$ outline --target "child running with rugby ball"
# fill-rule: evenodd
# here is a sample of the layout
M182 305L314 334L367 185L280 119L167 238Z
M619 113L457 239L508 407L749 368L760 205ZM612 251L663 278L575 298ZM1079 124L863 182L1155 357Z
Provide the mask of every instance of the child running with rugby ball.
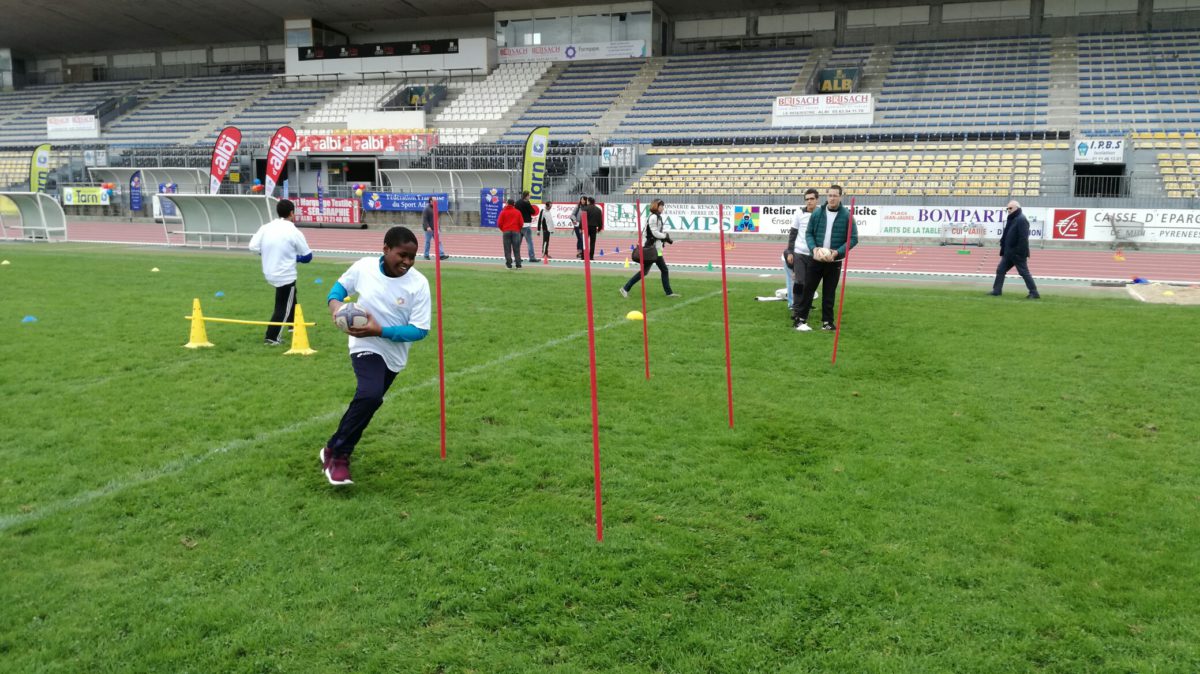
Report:
M385 394L399 372L406 367L410 344L426 337L430 328L431 308L429 282L414 266L418 247L417 237L410 229L397 226L385 233L382 256L362 258L351 266L334 285L327 298L331 316L335 315L349 295L356 294L358 298L355 303L369 314L370 319L366 327L349 329L349 353L357 384L354 396L334 433L320 452L323 474L331 485L353 485L350 472L350 457L362 434L381 405Z

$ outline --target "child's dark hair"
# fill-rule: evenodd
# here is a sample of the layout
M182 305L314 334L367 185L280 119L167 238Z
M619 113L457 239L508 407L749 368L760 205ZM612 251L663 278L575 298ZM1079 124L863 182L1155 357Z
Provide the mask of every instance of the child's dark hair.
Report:
M384 245L389 248L393 248L408 243L417 244L417 238L413 232L406 227L400 226L396 226L390 228L386 233L384 239Z
M281 218L286 218L292 214L295 210L294 203L287 199L282 199L277 204L276 211L277 209L277 215Z

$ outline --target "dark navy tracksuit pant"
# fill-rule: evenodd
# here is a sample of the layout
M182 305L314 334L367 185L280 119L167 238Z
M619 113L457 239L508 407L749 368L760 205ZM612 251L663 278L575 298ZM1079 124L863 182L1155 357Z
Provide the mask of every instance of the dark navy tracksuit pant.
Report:
M381 405L385 394L398 374L387 368L384 358L376 353L361 352L350 355L357 382L355 395L342 418L337 429L326 445L334 456L348 457L352 453L362 434Z

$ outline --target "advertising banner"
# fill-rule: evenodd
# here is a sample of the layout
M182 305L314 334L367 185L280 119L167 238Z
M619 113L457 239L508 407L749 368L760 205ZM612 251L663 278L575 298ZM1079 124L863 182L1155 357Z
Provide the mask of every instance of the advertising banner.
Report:
M292 200L296 208L295 220L299 222L325 224L359 224L361 220L361 204L359 200L348 198L321 198L299 197Z
M436 197L439 214L448 210L449 202L449 197L447 193L403 193L365 192L361 198L363 211L372 212L378 211L389 212L422 212L430 197Z
M49 166L49 160L51 148L51 144L42 144L35 149L31 157L30 166L30 192L44 192L46 188L50 169Z
M1138 243L1200 244L1200 211L1177 209L1092 208L1088 209L1054 209L1065 216L1071 211L1083 214L1075 220L1083 220L1082 235L1087 241L1103 241L1126 240ZM1059 228L1056 222L1055 232Z
M137 171L130 176L129 191L130 211L143 211L143 180L141 171Z
M526 141L523 164L522 185L522 190L530 193L529 200L534 203L541 203L546 179L546 159L549 143L549 128L544 126L533 129L528 136Z
M869 125L874 124L874 100L870 93L853 93L851 94L824 94L785 96L777 97L773 105L772 127L811 127Z
M175 194L178 190L177 184L173 183L158 183L158 194L153 196L152 203L153 215L155 219L161 219L165 217L175 217L178 215L176 205L168 199L160 198L159 194Z
M481 226L494 228L497 227L498 216L505 203L505 190L502 188L483 188L480 195L481 201L480 205L481 221Z
M241 141L241 131L235 127L231 126L221 131L214 145L210 168L210 194L217 194L223 181L229 170Z
M264 191L267 196L273 196L275 187L288 159L289 154L296 145L296 132L289 126L283 126L277 130L270 141L266 163L266 172L264 184Z
M50 116L46 117L47 138L51 140L78 139L95 139L100 137L100 122L94 115L73 115L71 116Z
M499 63L538 61L566 61L597 60L627 58L639 58L647 56L644 40L610 42L504 47L498 48L498 59Z
M62 202L64 206L108 206L110 202L108 190L98 187L62 187Z
M438 144L438 134L388 133L356 134L318 134L302 133L297 136L296 151L313 154L372 154L430 149Z
M623 145L619 146L604 146L601 150L601 158L600 165L603 167L634 167L636 164L636 151L632 146Z
M298 57L300 61L352 58L457 54L459 51L459 44L457 39L441 39L410 42L385 42L350 45L307 47L297 48Z
M1125 138L1089 139L1085 137L1077 137L1074 146L1074 164L1124 164Z
M818 71L817 81L818 91L822 93L848 93L852 91L854 79L858 77L859 68L853 67L851 68L823 68Z

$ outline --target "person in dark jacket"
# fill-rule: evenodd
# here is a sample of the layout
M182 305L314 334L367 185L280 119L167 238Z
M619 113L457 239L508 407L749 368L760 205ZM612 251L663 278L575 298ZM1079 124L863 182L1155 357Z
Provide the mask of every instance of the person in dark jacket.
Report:
M645 239L640 252L640 271L636 273L625 283L620 292L623 297L627 297L630 290L636 283L644 279L645 274L651 266L657 266L661 273L663 289L667 297L680 297L671 288L669 277L669 271L664 257L659 249L659 243L673 244L673 240L665 230L662 214L665 206L663 199L655 199L650 207L645 228Z
M521 237L527 244L529 261L534 262L540 261L535 255L533 221L535 214L535 208L529 199L530 191L523 191L520 198L516 203L516 208L521 212L523 220L523 227L521 231Z
M1028 241L1029 235L1029 223L1018 202L1014 200L1009 202L1006 209L1008 213L1006 223L1000 242L1000 254L1001 260L998 266L992 291L988 294L995 296L1001 295L1006 273L1015 266L1019 274L1024 281L1028 291L1027 299L1039 299L1040 295L1027 265L1027 260L1030 254Z
M581 195L578 203L571 213L570 220L576 240L577 253L576 258L582 260L584 247L583 240L583 236L580 221L580 213L587 205L587 197Z
M595 259L595 254L596 242L599 232L603 231L604 227L604 219L602 210L596 204L594 197L587 197L587 206L581 209L581 221L585 212L586 214L589 241L588 244L589 249L588 253L589 259Z
M827 202L810 215L805 234L807 247L812 253L812 258L807 266L803 291L797 310L796 331L807 332L813 330L807 324L818 282L822 284L822 331L836 331L834 320L835 291L839 280L843 260L850 249L857 245L857 232L851 225L851 215L848 208L842 204L842 187L836 184L830 186L827 192Z
M513 269L514 258L517 270L522 268L522 261L520 254L521 233L523 222L521 213L516 206L514 201L510 198L498 216L497 224L502 233L506 268Z
M429 260L431 247L434 236L434 211L438 206L436 197L430 197L427 202L422 214L422 226L425 234L424 259ZM443 260L448 259L441 241L439 236L438 238L439 258Z

